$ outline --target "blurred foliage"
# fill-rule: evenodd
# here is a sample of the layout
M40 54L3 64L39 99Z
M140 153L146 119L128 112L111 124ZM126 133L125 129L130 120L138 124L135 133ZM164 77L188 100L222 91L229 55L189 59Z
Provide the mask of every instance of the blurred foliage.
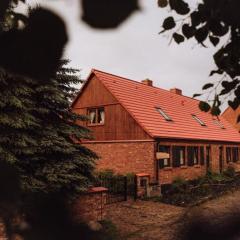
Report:
M113 29L117 27L123 22L135 11L139 9L138 0L123 0L119 1L107 0L82 0L81 3L83 15L82 13L82 20L84 21L90 26L94 28L103 29Z
M167 7L178 15L184 16L180 19L175 19L171 16L166 18L163 23L161 33L171 30L173 33L172 38L179 44L189 39L193 38L200 44L205 47L208 41L219 50L213 56L217 69L212 71L210 75L218 74L223 75L221 79L215 83L209 83L203 86L204 94L208 94L207 101L212 103L202 102L200 104L200 109L206 112L211 111L211 114L218 115L221 113L220 109L221 103L230 97L228 96L233 96L233 100L229 100L228 103L234 110L240 105L240 83L239 79L240 71L240 18L238 11L240 8L240 4L239 0L204 0L198 3L196 8L191 9L186 0L158 0L159 7L163 8ZM194 97L200 96L203 94L195 94Z
M25 15L18 13L15 12L14 9L20 2L25 3L25 0L1 0L0 5L0 32L3 31L7 31L13 28L18 28L22 25L20 24L26 24L27 19Z

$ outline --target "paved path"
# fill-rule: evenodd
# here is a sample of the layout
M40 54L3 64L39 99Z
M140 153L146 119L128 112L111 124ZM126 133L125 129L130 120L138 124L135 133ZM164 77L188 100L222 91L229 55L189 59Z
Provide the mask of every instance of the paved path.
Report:
M172 240L172 235L180 222L178 220L184 211L184 208L177 207L169 205L156 202L148 201L128 201L109 205L108 207L107 214L108 218L117 226L121 233L123 239L140 240Z
M147 201L127 201L129 202L124 202L108 205L107 216L118 228L124 240L172 240L178 228L182 222L181 217L187 212L193 212L196 207L192 209L177 207L157 202ZM197 210L202 214L206 215L212 219L218 219L226 213L230 211L238 209L239 214L240 212L240 191L236 191L236 192L225 195L217 199L211 200L201 205Z

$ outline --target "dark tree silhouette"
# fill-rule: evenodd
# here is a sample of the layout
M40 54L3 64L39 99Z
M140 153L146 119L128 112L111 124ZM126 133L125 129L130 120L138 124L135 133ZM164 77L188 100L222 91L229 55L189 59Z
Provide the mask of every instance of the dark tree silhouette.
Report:
M215 93L212 102L211 106L206 102L201 102L200 105L201 110L208 112L210 110L213 115L219 115L221 111L220 110L221 100L226 99L228 95L233 95L235 99L227 101L234 110L240 105L240 80L239 82L240 68L240 17L237 10L240 8L240 2L237 0L204 0L198 4L196 9L192 9L191 10L186 0L159 0L158 3L159 7L168 7L175 13L183 16L182 20L176 21L173 16L169 16L164 20L161 33L169 30L173 31L172 38L179 44L194 37L197 42L205 47L208 39L214 46L219 47L213 57L217 68L210 73L210 77L214 74L219 74L223 75L222 79L215 83L208 83L203 86L203 91L210 91ZM195 94L194 97L200 96L202 94ZM221 40L225 41L223 44Z

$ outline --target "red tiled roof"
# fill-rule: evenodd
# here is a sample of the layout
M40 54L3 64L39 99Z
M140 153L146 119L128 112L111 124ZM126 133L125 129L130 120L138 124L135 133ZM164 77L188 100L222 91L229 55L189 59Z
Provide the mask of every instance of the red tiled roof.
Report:
M204 140L219 141L236 142L240 142L240 135L237 130L234 129L231 124L221 117L219 117L220 121L225 128L223 129L213 121L214 118L211 114L203 112L198 108L199 101L185 96L176 94L166 90L150 86L131 80L100 71L96 70L91 70L97 77L121 104L147 133L152 137L185 139ZM171 117L172 121L166 121L156 109L156 107L160 107L167 115ZM197 121L193 119L192 114L196 115L199 118L207 125L202 127Z

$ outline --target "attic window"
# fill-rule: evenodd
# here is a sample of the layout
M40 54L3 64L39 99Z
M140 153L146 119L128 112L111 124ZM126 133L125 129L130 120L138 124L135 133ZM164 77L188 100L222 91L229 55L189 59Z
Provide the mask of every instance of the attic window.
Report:
M104 124L105 116L104 108L102 107L98 107L100 108L94 108L88 109L89 123L89 125L100 125Z
M172 121L172 120L161 108L157 107L156 106L156 110L163 116L166 121Z
M222 129L225 129L224 125L218 120L217 121L216 119L212 121Z
M202 126L206 126L206 124L200 119L196 116L197 115L192 114L193 119L194 119Z

